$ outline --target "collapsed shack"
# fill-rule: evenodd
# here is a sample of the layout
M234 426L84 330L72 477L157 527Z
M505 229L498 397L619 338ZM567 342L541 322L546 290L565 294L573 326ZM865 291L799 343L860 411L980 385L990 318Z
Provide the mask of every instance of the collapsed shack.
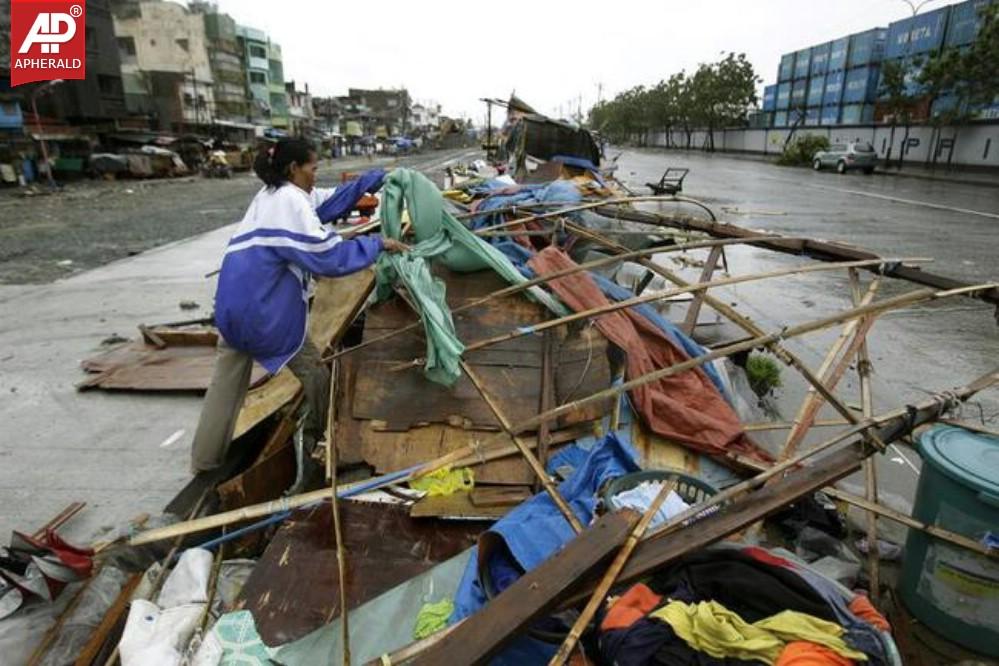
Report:
M66 608L30 657L30 663L127 664L178 663L186 652L198 663L561 663L584 655L593 663L776 663L802 653L829 663L919 664L908 650L906 612L880 574L877 516L899 522L951 548L983 578L996 567L993 545L881 506L871 456L926 429L999 378L995 369L961 387L943 387L922 402L875 414L866 340L878 317L899 307L961 296L999 304L996 285L964 285L920 269L916 260L880 256L847 245L754 232L716 221L712 211L695 202L692 215L641 210L642 201L684 203L679 197L629 197L606 173L557 167L553 181L528 185L484 176L457 183L442 196L418 176L401 170L390 176L379 212L384 232L445 247L435 259L318 281L307 334L333 366L326 464L328 488L300 489L299 384L287 369L270 378L258 368L235 429L234 456L216 473L198 475L167 508L173 524L138 524L84 551L59 542L54 523L17 546L37 559L13 574L5 564L0 609L32 608L28 596L63 600ZM210 379L217 333L204 320L140 327L141 339L88 360L82 390L204 391ZM830 271L849 275L842 312L768 331L711 292L725 286ZM750 354L789 367L810 389L790 426L770 423L747 386ZM744 244L815 260L763 273L729 275L725 250ZM865 569L845 544L847 529L829 497L867 510ZM787 344L797 337L838 327L840 333L819 368L810 368ZM693 619L736 626L746 640L736 645L706 639ZM861 468L867 481L866 498L829 487ZM859 411L836 392L848 370L860 379ZM878 285L891 278L923 287L878 299ZM805 443L812 428L832 426L838 434ZM822 406L837 418L819 423Z

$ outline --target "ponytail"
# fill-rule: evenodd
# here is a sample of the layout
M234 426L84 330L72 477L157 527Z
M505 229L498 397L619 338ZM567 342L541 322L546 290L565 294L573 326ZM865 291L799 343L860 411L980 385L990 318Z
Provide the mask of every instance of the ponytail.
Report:
M288 181L291 164L304 165L310 161L314 152L310 143L303 139L286 138L260 151L254 161L253 170L260 180L269 188L273 189L279 187Z

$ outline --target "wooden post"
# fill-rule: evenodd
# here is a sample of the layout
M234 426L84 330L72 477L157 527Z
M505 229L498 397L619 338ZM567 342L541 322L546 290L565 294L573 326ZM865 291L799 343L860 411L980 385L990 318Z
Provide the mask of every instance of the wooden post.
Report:
M555 338L554 332L550 330L544 333L542 349L542 361L540 373L540 381L541 393L539 401L539 413L544 413L551 409L555 400L554 354ZM546 467L548 458L550 434L550 422L547 421L539 426L537 436L537 444L538 458L542 468ZM540 479L536 479L533 492L538 493L541 487Z
M696 327L697 320L704 300L705 292L700 290L695 296L688 308L684 322L680 327L688 336L692 336ZM710 282L722 252L722 246L712 247L706 260L699 281L701 284Z
M329 404L326 439L327 447L327 461L326 470L330 484L334 538L336 546L339 586L341 627L342 633L342 656L344 666L351 666L347 598L346 557L339 513L339 503L337 495L337 448L334 440L335 426L336 382L337 364L334 360L331 369L331 375Z
M592 618L593 618L621 571L667 497L676 488L676 480L664 484L619 551L598 585L590 599L574 623L569 633L557 652L549 662L549 666L560 666L566 663L573 649Z
M867 512L868 567L869 571L869 592L872 603L878 604L880 595L879 576L879 556L877 518L875 513ZM873 413L873 402L870 373L871 365L866 340L863 340L857 352L857 370L859 378L862 409L864 418L869 418ZM864 460L863 466L865 477L866 497L869 502L877 504L878 500L877 487L877 475L875 461L869 457ZM858 305L862 300L859 275L855 269L850 269L851 291L854 305Z

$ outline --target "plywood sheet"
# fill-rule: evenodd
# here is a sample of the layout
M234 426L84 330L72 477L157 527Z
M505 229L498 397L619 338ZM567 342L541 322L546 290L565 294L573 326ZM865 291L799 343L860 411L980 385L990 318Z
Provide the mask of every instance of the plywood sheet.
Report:
M266 644L274 646L300 638L339 615L338 574L330 504L324 503L316 508L297 510L279 529L245 585L237 606L252 611L260 635ZM485 523L421 521L409 517L407 507L345 501L340 508L349 577L347 585L348 608L352 609L372 598L450 558L474 544Z

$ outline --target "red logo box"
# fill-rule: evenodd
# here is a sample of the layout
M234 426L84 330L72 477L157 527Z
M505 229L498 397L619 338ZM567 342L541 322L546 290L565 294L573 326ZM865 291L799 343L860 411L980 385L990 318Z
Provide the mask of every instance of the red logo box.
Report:
M85 0L11 0L10 69L11 86L33 82L57 79L86 79L86 55Z

